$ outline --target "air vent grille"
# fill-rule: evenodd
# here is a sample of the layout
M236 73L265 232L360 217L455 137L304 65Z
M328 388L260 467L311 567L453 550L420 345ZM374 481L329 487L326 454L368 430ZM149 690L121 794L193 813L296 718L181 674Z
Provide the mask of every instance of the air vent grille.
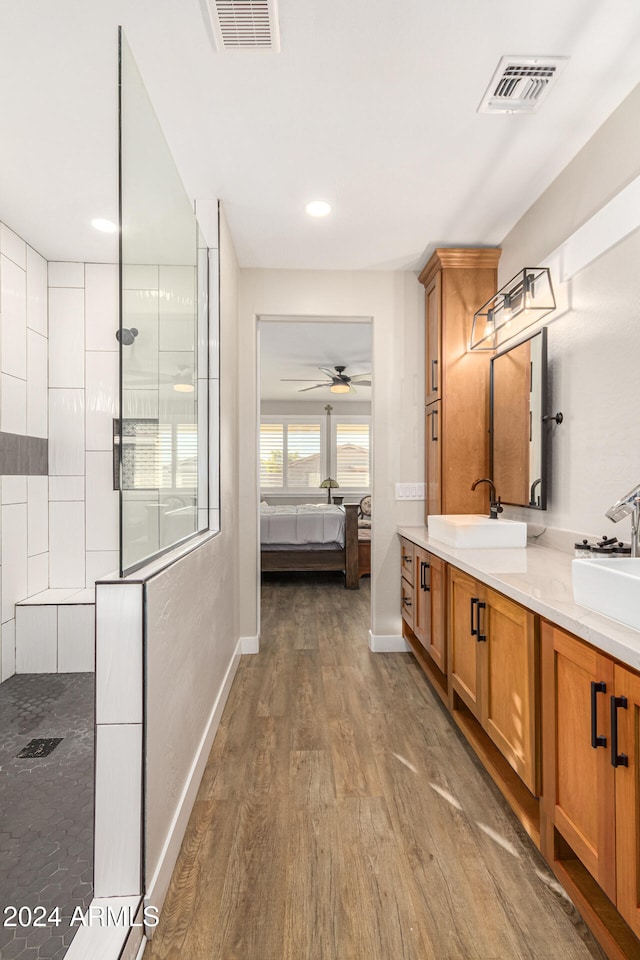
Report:
M276 0L207 0L216 44L218 51L231 50L263 50L280 51L280 44Z
M503 57L489 84L477 112L488 113L530 113L535 111L546 96L566 62L565 57L537 57L533 58L513 57Z

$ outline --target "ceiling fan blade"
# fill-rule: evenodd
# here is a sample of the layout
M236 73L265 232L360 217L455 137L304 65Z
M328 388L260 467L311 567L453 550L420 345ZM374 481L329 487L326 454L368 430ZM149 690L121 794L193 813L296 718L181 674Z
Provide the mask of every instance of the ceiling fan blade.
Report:
M354 382L356 382L358 386L369 386L373 385L371 380L358 380Z
M299 382L318 383L317 378L304 379L286 378L281 378L279 382Z
M338 377L338 373L335 369L331 370L330 368L324 367L317 368L320 370L333 380Z
M304 392L320 388L326 388L330 384L320 383L314 386L303 388L297 392Z
M363 377L364 378L370 378L372 373L368 372L370 373L365 373L357 375L352 376L350 380L357 381L361 381Z
M352 393L357 393L357 391L355 387L351 384L349 384L349 392Z

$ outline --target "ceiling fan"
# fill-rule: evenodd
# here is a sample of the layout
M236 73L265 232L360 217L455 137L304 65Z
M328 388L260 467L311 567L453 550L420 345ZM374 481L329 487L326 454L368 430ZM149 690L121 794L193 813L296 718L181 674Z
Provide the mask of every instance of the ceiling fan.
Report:
M354 384L362 386L371 386L371 373L360 374L352 377L343 372L347 369L345 365L337 365L332 369L325 367L318 367L329 379L321 381L315 381L300 379L293 379L283 378L280 382L310 382L314 384L313 386L302 388L297 392L304 392L316 389L329 387L330 391L336 393L357 393Z

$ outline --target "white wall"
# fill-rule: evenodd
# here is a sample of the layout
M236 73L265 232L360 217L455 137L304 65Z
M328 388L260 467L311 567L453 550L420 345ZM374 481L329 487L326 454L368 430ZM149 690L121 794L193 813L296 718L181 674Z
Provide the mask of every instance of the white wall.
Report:
M548 320L550 379L549 412L563 411L564 423L552 427L549 508L546 512L518 511L525 519L552 527L598 536L605 532L629 539L630 520L614 525L603 515L609 505L640 481L640 454L639 433L640 379L638 361L640 354L640 231L635 232L574 276L558 293L569 308L557 311ZM546 265L544 259L640 172L640 90L639 86L610 118L504 239L500 270L502 283L524 266Z
M47 408L47 263L39 254L5 225L0 223L0 430L7 433L46 438L48 433ZM1 480L1 506L0 574L2 578L0 680L4 681L15 673L15 603L48 587L48 488L46 476L4 476Z
M238 466L238 393L235 377L222 377L220 405L220 473L221 533L146 582L147 692L146 738L147 778L146 801L146 859L148 891L155 906L162 904L186 824L239 653ZM226 223L222 217L220 241L220 349L224 367L235 369L238 353L237 307L237 265Z
M258 359L256 342L257 318L260 314L335 317L371 317L373 321L373 452L373 490L375 523L372 550L372 634L396 637L401 631L398 594L398 523L422 523L424 505L420 502L395 502L395 482L423 480L423 381L424 375L423 290L413 274L394 272L349 272L262 270L240 270L240 348L238 372L241 449L240 454L240 559L242 578L241 636L257 636L258 620L257 435L258 407L256 380Z

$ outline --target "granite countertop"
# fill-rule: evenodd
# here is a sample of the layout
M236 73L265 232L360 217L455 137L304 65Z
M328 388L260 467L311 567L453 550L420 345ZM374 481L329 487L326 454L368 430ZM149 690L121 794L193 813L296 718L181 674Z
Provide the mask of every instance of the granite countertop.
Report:
M524 549L490 549L454 548L429 537L426 526L399 526L399 535L420 546L510 598L635 669L640 671L640 632L574 603L571 564L574 555L550 547L531 543Z

